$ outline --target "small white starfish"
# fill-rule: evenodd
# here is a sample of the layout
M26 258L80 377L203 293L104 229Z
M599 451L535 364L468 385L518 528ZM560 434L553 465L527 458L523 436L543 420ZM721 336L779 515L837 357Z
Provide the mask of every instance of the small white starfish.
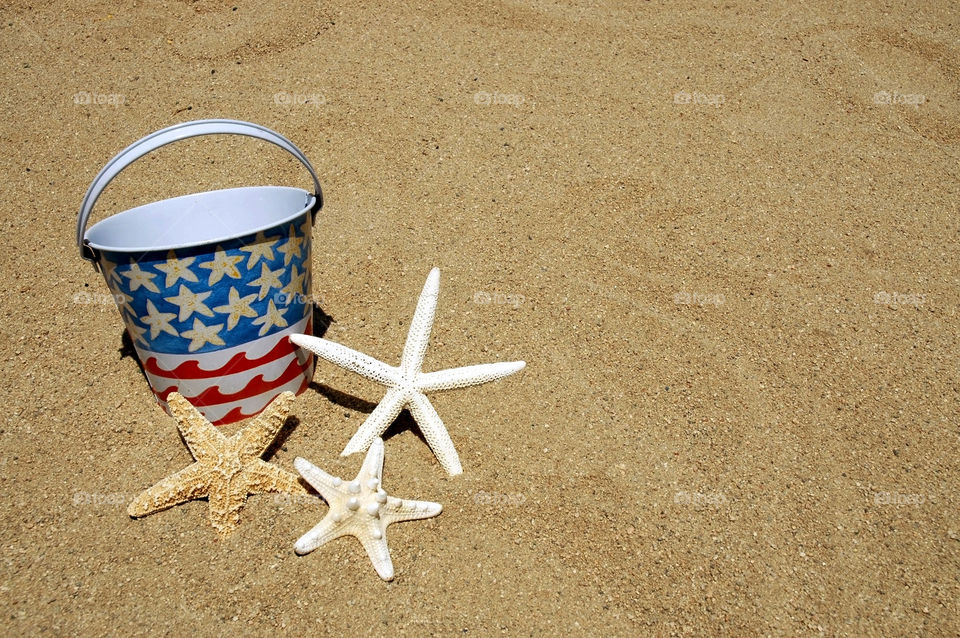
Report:
M381 486L384 447L382 439L377 438L370 447L356 479L349 483L332 476L300 457L294 460L295 468L321 495L331 508L321 522L299 539L294 546L296 554L304 555L330 541L345 535L353 535L359 539L381 579L393 580L394 570L386 538L386 528L392 523L429 518L440 514L442 506L435 502L406 500L388 496Z
M456 449L442 421L425 395L426 392L468 387L496 380L522 370L526 366L524 361L504 362L475 365L425 373L421 369L434 319L439 290L439 269L434 268L429 274L415 310L399 367L394 367L359 352L325 339L299 334L289 336L292 342L333 363L387 386L388 390L378 405L347 444L341 455L345 456L365 449L386 430L404 407L408 407L440 464L451 476L461 474L462 468Z

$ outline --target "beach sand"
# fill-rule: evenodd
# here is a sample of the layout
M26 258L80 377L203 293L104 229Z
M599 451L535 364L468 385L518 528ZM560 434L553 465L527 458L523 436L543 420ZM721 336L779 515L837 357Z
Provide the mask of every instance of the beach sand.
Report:
M31 4L13 0L0 9L3 93L0 285L4 424L0 433L0 611L5 634L270 634L276 632L411 635L957 635L960 631L960 404L958 326L960 183L960 11L953 2L898 3L496 2L477 8L455 3L156 2ZM459 451L466 472L448 478L406 415L387 433L384 486L391 494L443 503L441 516L388 529L396 580L381 582L356 538L342 538L300 558L292 544L324 516L327 506L251 495L236 533L221 542L207 521L207 501L196 501L135 521L125 511L132 497L192 461L173 420L157 406L134 358L123 355L121 321L101 276L79 258L73 238L76 213L90 180L116 152L144 135L177 122L214 116L254 121L291 138L315 164L327 199L313 232L313 295L332 321L325 336L395 365L426 274L441 268L440 305L424 369L523 359L527 369L497 383L430 396ZM100 198L95 220L149 201L215 188L273 183L309 187L307 173L280 150L254 140L219 136L168 146L125 170ZM296 456L351 479L363 457L338 455L382 394L382 387L321 360L313 387L296 399L289 436L268 460L292 472Z

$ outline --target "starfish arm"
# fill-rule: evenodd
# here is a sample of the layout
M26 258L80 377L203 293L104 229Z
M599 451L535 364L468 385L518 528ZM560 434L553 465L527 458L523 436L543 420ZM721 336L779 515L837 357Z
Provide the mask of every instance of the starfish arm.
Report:
M416 386L423 392L437 391L468 387L494 381L516 373L525 367L525 361L515 361L473 365L421 374L417 379Z
M377 437L373 441L370 446L359 473L356 479L363 481L374 478L380 481L382 475L382 471L384 456L384 444L382 438Z
M388 365L367 355L325 339L299 334L294 334L289 337L293 343L339 366L385 385L396 385L399 381L398 369Z
M346 456L366 449L376 438L380 437L401 411L407 400L407 394L395 388L390 388L377 406L349 441L340 456Z
M299 555L304 555L309 553L328 542L349 533L343 525L335 522L329 513L313 528L297 540L294 546L294 551Z
M388 581L393 580L395 574L385 534L381 533L381 537L378 539L368 534L361 535L360 540L378 574L383 580Z
M218 489L210 489L208 495L209 502L208 515L209 521L222 538L231 534L239 524L241 511L245 505L247 496L246 481L240 477L235 477L218 485Z
M274 399L264 411L255 419L251 425L235 435L240 438L240 456L248 456L259 457L272 443L285 422L295 397L293 393L288 391L282 393Z
M294 461L295 468L308 483L317 490L326 502L330 504L336 500L340 495L342 491L341 487L344 482L340 478L332 476L314 465L302 457L297 457Z
M415 374L419 372L425 355L434 320L439 291L439 268L434 268L430 272L422 291L409 329L401 360L400 369L407 374Z
M128 505L127 512L131 517L138 518L172 507L178 504L207 496L208 482L205 470L199 463L193 463L180 471L162 480L140 494Z
M410 402L410 410L413 417L419 426L429 446L434 453L442 467L452 476L461 474L463 470L455 447L441 419L426 396L419 392L412 394Z
M307 490L300 483L297 476L274 464L268 463L258 458L252 461L244 470L244 474L247 484L246 488L247 494L281 493L296 494L306 494Z
M438 503L426 501L416 501L389 497L386 505L381 513L381 517L384 522L385 526L393 523L413 520L417 520L429 518L439 515L442 511L442 505Z
M168 406L172 415L178 422L178 427L195 460L217 456L226 438L185 398L176 391L168 397Z

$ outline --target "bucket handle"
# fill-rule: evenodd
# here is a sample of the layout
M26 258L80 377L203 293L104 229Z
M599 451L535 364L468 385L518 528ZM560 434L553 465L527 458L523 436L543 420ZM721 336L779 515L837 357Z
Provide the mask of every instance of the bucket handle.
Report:
M204 119L177 124L152 133L127 147L110 160L95 177L84 197L77 221L76 238L81 257L97 266L97 254L86 242L84 236L89 216L96 201L108 184L124 169L138 159L161 147L174 142L193 137L214 134L228 134L243 135L260 139L275 144L296 157L308 170L313 180L315 191L312 212L319 210L323 203L322 190L314 169L304 154L287 138L265 127L252 123L237 120L223 119Z

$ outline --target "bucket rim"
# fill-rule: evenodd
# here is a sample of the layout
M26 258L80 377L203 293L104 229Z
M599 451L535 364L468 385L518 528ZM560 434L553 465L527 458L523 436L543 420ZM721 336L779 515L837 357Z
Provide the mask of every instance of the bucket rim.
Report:
M236 187L191 193L147 203L121 211L95 223L85 230L83 243L99 252L124 253L142 253L193 248L220 243L257 233L289 223L310 211L316 202L316 195L299 187L270 185ZM154 245L133 247L127 246L121 247L113 246L90 240L89 235L99 227L108 226L111 221L159 204L194 198L200 196L250 190L273 190L290 191L303 194L306 198L304 206L287 216L271 220L263 224L251 227L240 232L226 232L221 236L216 236L199 241L174 242ZM99 253L96 261L100 260Z

